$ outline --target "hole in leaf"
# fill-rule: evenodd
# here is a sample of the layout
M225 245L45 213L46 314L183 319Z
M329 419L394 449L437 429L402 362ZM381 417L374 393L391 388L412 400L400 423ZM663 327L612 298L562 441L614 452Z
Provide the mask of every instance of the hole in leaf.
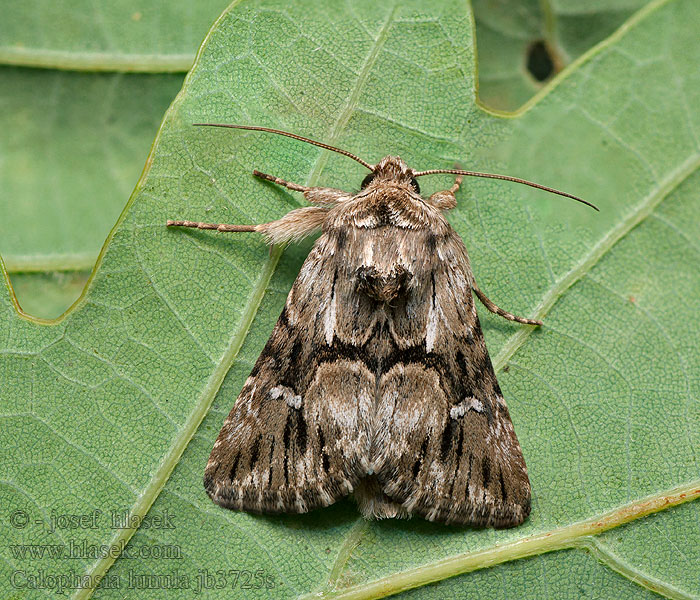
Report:
M59 272L43 272L11 273L10 278L17 301L24 312L35 317L46 319L54 319L66 311L81 294L90 274L90 271Z
M538 40L529 46L527 58L527 68L530 73L536 80L541 82L546 80L555 72L555 64L553 58L547 45L543 40Z

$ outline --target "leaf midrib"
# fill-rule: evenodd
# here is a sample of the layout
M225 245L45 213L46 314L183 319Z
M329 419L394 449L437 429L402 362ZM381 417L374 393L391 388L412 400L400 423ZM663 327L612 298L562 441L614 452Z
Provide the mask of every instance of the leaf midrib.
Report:
M135 54L108 52L86 52L66 50L57 50L0 46L0 64L22 67L32 67L48 69L91 72L164 73L186 73L192 65L195 57L195 53L183 53L161 54L157 53Z
M97 256L94 252L76 252L76 253L16 255L10 253L4 256L5 268L8 273L39 273L52 271L53 272L70 272L90 270L94 267Z

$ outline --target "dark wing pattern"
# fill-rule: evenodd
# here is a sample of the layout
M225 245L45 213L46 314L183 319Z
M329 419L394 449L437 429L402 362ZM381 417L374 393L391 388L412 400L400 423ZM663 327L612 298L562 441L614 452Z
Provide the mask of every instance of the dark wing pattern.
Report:
M375 376L357 356L355 348L332 342L336 312L336 262L327 247L337 242L334 237L322 236L308 256L290 293L284 310L244 386L216 441L205 471L204 486L214 502L229 508L259 512L303 512L332 503L350 493L367 470L371 416L375 391Z
M394 337L386 341L395 351L389 353L378 384L378 404L372 449L373 469L384 493L410 513L439 522L488 526L513 526L522 522L530 512L530 485L524 460L486 348L471 292L471 273L466 252L457 234L451 231L438 241L434 261L419 292L424 298L424 310L413 314L398 311L393 314L394 329L400 329L403 320L412 319L422 324L425 333L415 347L398 351L399 344Z

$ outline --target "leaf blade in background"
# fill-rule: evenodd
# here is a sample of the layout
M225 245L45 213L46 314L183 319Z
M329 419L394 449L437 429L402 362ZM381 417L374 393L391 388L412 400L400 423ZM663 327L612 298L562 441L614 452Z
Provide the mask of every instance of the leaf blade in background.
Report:
M159 75L87 74L12 68L1 68L0 72L5 135L0 142L0 179L3 191L3 218L0 222L0 251L10 271L80 270L92 267L107 234L123 209L124 201L136 182L162 114L182 84L178 75Z
M14 273L11 280L13 291L19 305L24 313L42 319L56 319L79 297L88 281L90 273L86 271L56 271L54 272Z
M560 71L592 47L610 35L649 0L607 0L602 3L561 0L545 3L534 0L473 0L479 56L480 101L493 110L513 111L524 105L528 100Z
M68 10L64 5L46 0L30 0L26 2L8 4L0 29L0 63L36 67L94 71L148 72L155 73L187 71L191 66L196 49L215 16L228 5L228 0L209 0L195 4L184 2L135 2L131 0L118 0L107 3L73 2Z

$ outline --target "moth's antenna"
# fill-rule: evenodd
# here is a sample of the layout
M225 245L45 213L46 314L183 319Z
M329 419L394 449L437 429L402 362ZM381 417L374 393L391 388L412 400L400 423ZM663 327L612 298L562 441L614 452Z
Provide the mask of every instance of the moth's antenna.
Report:
M207 123L194 123L195 126L206 126L228 128L256 131L261 131L286 136L301 141L344 155L353 159L372 171L374 170L374 166L361 159L357 156L347 151L304 137L291 133L280 130L265 127L255 126L248 126L229 124Z
M425 175L438 174L443 173L497 179L509 181L526 185L555 194L573 199L599 211L598 207L591 203L581 198L568 193L564 192L526 180L515 177L504 175L469 171L457 169L435 169L423 171L413 173L413 177L419 177Z

